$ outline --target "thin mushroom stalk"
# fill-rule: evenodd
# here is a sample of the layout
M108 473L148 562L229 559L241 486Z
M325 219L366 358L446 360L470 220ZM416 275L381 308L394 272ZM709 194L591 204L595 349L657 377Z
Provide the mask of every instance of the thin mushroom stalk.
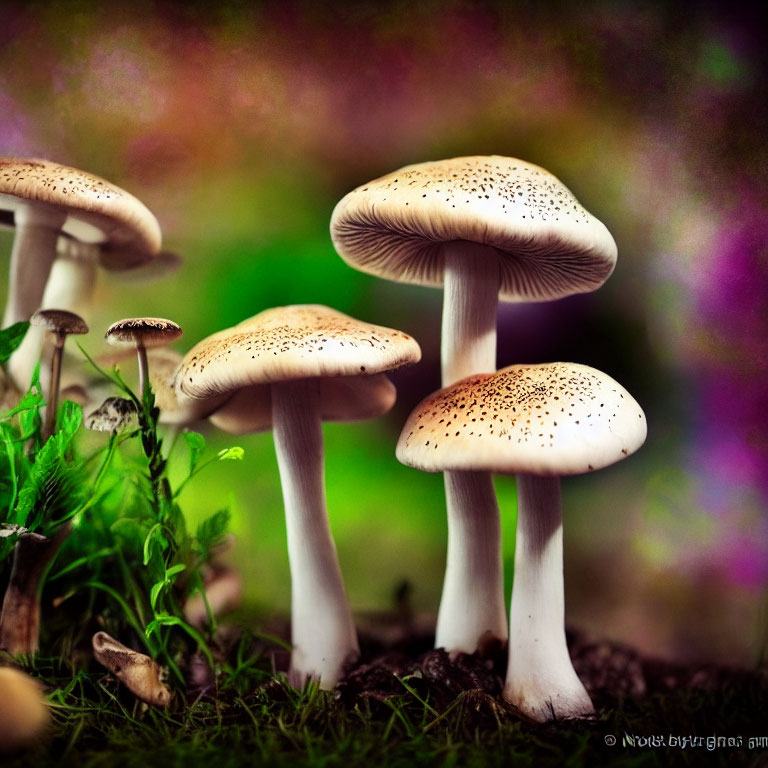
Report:
M69 524L64 524L54 537L49 538L37 533L29 532L21 534L14 548L13 562L9 582L5 593L0 620L0 647L12 654L35 654L39 648L40 608L40 596L43 580L60 547L68 535L71 529Z
M55 426L58 406L58 401L64 343L66 336L62 333L56 333L54 336L54 346L51 367L51 373L49 391L49 396L45 412L45 417L42 435L43 443L53 434Z
M473 653L490 640L506 640L508 631L504 595L499 511L490 472L446 472L444 476L448 527L447 560L443 590L438 615L435 645L456 652ZM493 372L496 367L496 328L499 282L498 256L492 248L463 241L456 241L444 244L445 276L441 351L443 387L475 373Z
M316 381L295 380L272 385L273 426L275 445L284 498L292 591L291 611L292 631L291 684L302 688L307 678L318 678L322 688L332 689L341 677L345 664L359 655L358 641L327 516L324 475L324 457L318 385Z
M549 720L584 717L594 713L594 707L571 662L566 643L564 621L563 542L561 490L559 477L542 477L518 474L518 517L515 562L515 574L510 613L509 661L504 697L533 720L544 722Z

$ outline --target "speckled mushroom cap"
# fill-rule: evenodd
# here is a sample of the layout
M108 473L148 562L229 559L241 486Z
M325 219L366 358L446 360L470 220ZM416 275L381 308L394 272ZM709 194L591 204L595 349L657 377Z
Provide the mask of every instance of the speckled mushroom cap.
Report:
M69 311L56 309L45 309L39 310L30 317L30 325L41 327L60 333L71 335L80 335L89 333L89 328L86 322L77 314Z
M482 374L466 378L429 396L410 415L398 441L396 455L401 462L424 471L469 470L554 476L586 473L615 463L639 448L646 438L646 422L642 409L630 394L608 375L587 366L571 363L551 363L538 365L512 365L493 374Z
M432 286L443 286L442 243L450 241L468 241L495 247L500 259L500 298L510 300L544 301L597 289L610 276L617 258L616 244L605 226L582 207L570 191L551 173L533 164L518 159L496 156L475 156L411 165L359 187L346 195L335 207L331 220L331 236L337 251L353 268L396 281Z
M62 228L64 234L81 241L101 244L101 258L104 266L125 268L148 261L160 250L161 232L156 218L139 200L127 192L95 175L47 160L0 157L0 211L15 211L21 200L34 202L51 207L65 209L69 215ZM0 218L0 223L8 223L7 215Z
M105 337L110 344L134 344L141 343L146 348L164 346L172 343L182 336L182 328L169 319L144 317L146 318L129 318L118 321L112 324L105 333Z
M407 364L418 362L421 352L415 340L402 332L360 321L323 305L296 305L268 309L232 328L216 333L200 342L187 353L177 375L176 386L184 394L196 398L207 397L254 384L263 384L292 379L369 375L395 369Z
M375 418L389 412L397 397L395 387L385 374L373 374L366 376L353 376L333 377L318 379L320 402L320 413L322 421L355 421ZM271 389L269 384L255 384L237 390L226 403L213 412L208 420L216 427L231 434L249 434L272 429Z

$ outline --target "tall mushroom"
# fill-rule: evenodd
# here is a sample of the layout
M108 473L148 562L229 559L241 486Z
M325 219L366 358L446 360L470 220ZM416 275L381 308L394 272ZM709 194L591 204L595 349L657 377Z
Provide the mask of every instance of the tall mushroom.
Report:
M4 326L27 319L41 306L46 285L61 235L83 243L84 264L95 260L87 244L98 245L98 257L102 264L126 266L130 263L138 264L148 261L159 251L161 236L157 220L141 202L125 191L94 175L54 162L38 159L0 158L0 209L5 215L0 218L0 223L9 223L12 215L16 231L11 258L9 291L4 318ZM33 333L9 360L9 369L19 387L26 387L40 353L40 336ZM80 308L65 304L59 308L71 310Z
M306 678L318 678L322 688L332 688L341 676L345 663L358 655L358 642L327 517L321 420L325 418L344 420L372 417L387 412L394 402L395 390L382 373L419 360L421 351L413 339L402 332L362 322L319 304L273 308L200 342L186 355L177 375L177 388L188 397L205 397L231 392L234 397L215 413L220 425L230 424L233 431L254 431L272 426L284 498L292 592L292 633L291 682L302 686Z
M331 219L331 235L337 251L353 268L389 279L444 288L442 332L442 381L443 387L469 375L496 371L496 320L498 299L513 301L544 301L595 290L610 276L616 260L616 246L607 228L580 205L571 192L554 175L535 165L512 157L463 157L408 166L355 189L338 202ZM474 652L488 637L506 638L499 515L490 475L482 472L461 473L447 472L445 478L448 531L447 567L437 626L436 645L452 651Z
M503 696L532 719L540 721L583 716L593 712L592 704L570 661L565 640L560 477L597 470L621 460L641 446L647 434L644 413L629 393L609 376L587 366L569 363L553 363L540 365L514 365L494 373L469 377L426 398L411 414L398 441L397 454L399 461L425 471L485 471L517 474L519 491L515 575L510 612L509 664Z

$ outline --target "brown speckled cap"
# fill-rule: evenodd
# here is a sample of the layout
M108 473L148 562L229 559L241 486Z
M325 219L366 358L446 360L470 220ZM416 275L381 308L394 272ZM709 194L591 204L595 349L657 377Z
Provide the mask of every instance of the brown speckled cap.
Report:
M170 344L182 336L182 329L175 322L162 318L130 318L121 320L114 323L106 330L105 337L110 344L135 344L140 343L147 348L163 346Z
M385 374L373 374L368 376L344 376L319 379L320 414L323 421L355 421L375 418L389 412L397 397L395 387ZM272 429L271 389L269 384L256 384L239 389L227 402L213 412L208 420L216 427L231 434L248 434Z
M331 237L338 252L353 268L396 281L432 286L443 286L442 244L449 241L467 241L493 247L499 255L501 299L543 301L597 289L610 275L616 263L617 245L604 225L584 209L564 184L543 168L518 159L496 156L475 156L410 165L351 191L335 206L331 221Z
M642 409L627 391L609 376L588 366L570 363L551 363L539 365L512 365L493 374L482 374L467 378L426 398L410 415L398 441L396 453L402 463L426 471L464 470L547 475L581 474L613 464L638 449L645 440L647 427Z
M106 266L120 266L124 268L150 260L159 251L161 240L160 227L154 215L135 197L98 176L47 160L0 157L0 209L7 212L15 210L20 201L34 202L54 208L64 209L68 215L62 229L63 234L79 240L100 244L102 260ZM7 213L0 223L8 223Z
M296 305L268 309L234 327L215 334L200 342L185 356L177 376L177 389L191 397L207 397L254 384L263 384L292 379L368 375L392 370L420 360L420 348L413 338L399 331L360 321L323 305Z
M87 323L77 314L65 310L53 309L43 309L38 311L30 317L30 324L34 326L42 327L58 333L63 333L69 335L77 335L86 334L90 331Z

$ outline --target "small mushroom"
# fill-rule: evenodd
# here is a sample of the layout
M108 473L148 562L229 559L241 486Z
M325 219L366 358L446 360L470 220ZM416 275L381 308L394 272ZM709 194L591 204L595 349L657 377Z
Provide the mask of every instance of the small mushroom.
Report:
M610 276L616 261L616 245L605 226L586 211L560 180L541 167L516 158L476 155L410 165L363 185L347 194L335 207L330 224L333 244L343 259L356 269L392 280L445 288L441 339L442 385L446 387L465 376L496 371L496 322L498 301L544 301L595 290ZM489 635L503 641L507 635L503 587L499 514L489 474L478 472L470 476L445 474L448 533L447 567L436 632L436 646L453 651L474 652ZM478 614L467 620L464 607L478 599Z
M327 515L324 474L324 455L321 423L328 403L335 418L349 420L383 414L394 404L395 390L382 373L419 360L420 350L413 338L395 330L365 323L321 305L301 305L269 309L196 345L185 357L176 376L176 387L188 397L207 397L228 393L237 393L213 415L220 425L228 421L238 431L272 428L283 490L292 586L292 632L291 683L301 687L308 677L318 678L322 688L332 688L338 682L345 664L360 652ZM362 393L367 383L372 385L367 399ZM248 428L237 426L239 418L245 418ZM356 393L346 399L336 386L341 382L342 393Z
M43 693L42 685L19 669L2 666L0 670L0 754L14 753L30 746L42 736L47 728L50 720L50 712Z
M79 335L88 333L89 329L86 323L80 316L66 310L49 309L38 311L31 316L30 325L52 331L54 338L54 348L51 366L51 373L49 387L49 394L42 434L44 440L51 436L54 430L58 403L62 358L64 345L67 335Z
M135 404L127 398L115 397L108 397L101 406L86 417L85 425L89 430L104 432L117 432L136 422L137 416Z
M498 472L518 475L518 517L513 591L510 612L509 664L503 697L535 721L591 715L593 706L569 659L565 638L560 476L585 473L613 464L638 449L647 437L644 413L629 393L609 376L587 366L569 363L555 363L539 365L514 365L494 373L469 377L424 399L409 416L396 448L399 461L427 472L448 471L455 473Z
M159 665L150 657L129 648L118 641L105 632L101 631L93 635L92 642L95 659L112 673L138 698L148 704L158 707L167 707L171 699L171 691L161 682Z
M132 345L136 348L139 370L139 395L142 400L148 390L149 378L148 370L147 349L167 346L182 336L182 329L175 323L169 320L160 318L129 318L114 323L106 330L105 337L110 344L123 345Z

